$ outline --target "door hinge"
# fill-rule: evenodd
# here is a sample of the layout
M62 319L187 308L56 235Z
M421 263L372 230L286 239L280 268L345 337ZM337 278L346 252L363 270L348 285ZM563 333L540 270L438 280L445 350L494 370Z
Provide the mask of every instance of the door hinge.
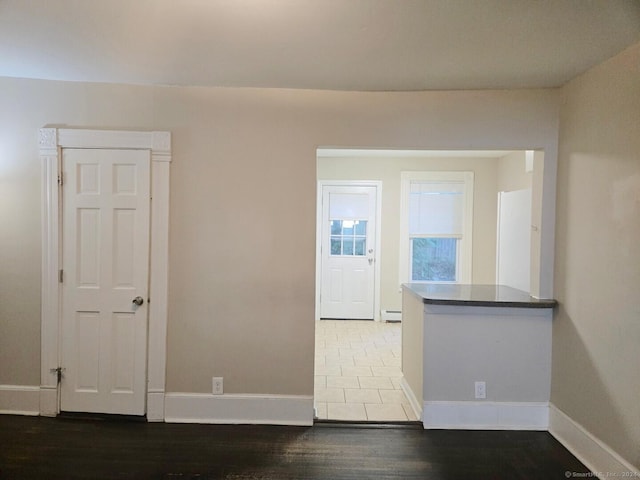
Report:
M58 176L58 185L61 186L63 185L63 175L61 172Z
M65 369L61 367L59 367L50 369L51 374L52 373L55 373L57 378L57 384L59 385L61 382L63 374L63 372Z
M59 283L63 283L63 271L61 268L59 271Z

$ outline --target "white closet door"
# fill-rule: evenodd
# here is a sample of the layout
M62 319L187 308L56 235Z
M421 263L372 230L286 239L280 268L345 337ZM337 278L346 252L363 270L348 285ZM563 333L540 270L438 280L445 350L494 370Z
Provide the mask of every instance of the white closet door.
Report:
M61 363L63 370L61 390L61 411L68 411L144 415L145 409L147 329L149 265L150 191L150 152L146 150L64 149L63 154L63 297Z

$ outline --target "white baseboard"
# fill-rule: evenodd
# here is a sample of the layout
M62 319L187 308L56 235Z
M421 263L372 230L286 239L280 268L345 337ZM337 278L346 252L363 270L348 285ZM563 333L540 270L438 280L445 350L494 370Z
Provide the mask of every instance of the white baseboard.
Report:
M573 454L579 460L600 478L610 478L614 476L621 477L628 474L631 478L640 476L640 470L621 457L607 445L555 406L551 403L549 417L549 432Z
M422 421L422 415L423 413L422 408L413 391L407 382L405 377L402 377L400 384L402 390L409 401L413 411L418 419L418 420Z
M242 424L300 425L309 426L313 424L313 396L242 394L217 395L190 393L166 393L165 398L165 422L178 423Z
M382 310L381 313L381 321L390 322L401 322L402 318L402 312L397 310Z
M549 404L545 402L460 402L438 401L425 401L423 407L423 424L425 429L458 429L481 430L539 430L546 431L548 427Z
M10 385L0 385L0 414L33 415L40 415L40 386Z

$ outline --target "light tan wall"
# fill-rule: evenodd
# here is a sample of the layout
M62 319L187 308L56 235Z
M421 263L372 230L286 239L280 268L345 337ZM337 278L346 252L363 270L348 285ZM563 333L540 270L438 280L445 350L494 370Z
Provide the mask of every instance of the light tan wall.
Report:
M423 299L418 297L406 289L403 289L402 296L402 309L403 313L402 326L402 372L421 409L424 401L423 395L424 371L424 306Z
M544 262L543 240L541 237L544 232L544 211L546 199L544 195L549 195L548 187L544 182L544 178L549 172L545 172L545 154L541 151L534 151L534 162L531 182L532 184L532 205L531 220L532 224L531 241L531 267L530 294L538 298L554 298L553 290L545 289L541 282L546 277L546 273L540 271L550 267L550 266ZM551 165L547 168L553 168Z
M516 151L502 157L498 160L497 173L498 171L497 179L498 191L512 191L532 188L532 173L525 172L525 151Z
M400 198L400 171L474 171L474 198L472 282L478 284L495 284L497 201L497 188L496 183L498 158L328 158L318 158L318 180L379 180L383 182L382 190L381 249L381 309L402 310L402 296L399 288Z
M530 285L529 292L533 295L539 297L540 257L540 240L539 236L541 220L542 194L542 179L544 156L544 152L538 151L534 152L533 172L526 172L525 151L519 150L498 159L498 192L506 192L527 189L532 189L532 208L531 223L534 227L531 232L530 277Z
M560 146L558 186L555 292L560 304L554 323L552 403L636 467L640 468L640 377L638 370L640 359L640 43L572 81L563 88L564 103L561 112Z
M174 151L171 184L170 260L167 391L211 392L211 376L224 376L226 393L313 394L316 175L316 150L317 146L446 149L518 149L537 145L551 153L552 164L547 183L553 191L557 133L558 93L553 90L481 92L371 93L262 89L140 87L0 78L0 138L3 223L0 238L0 295L0 384L35 385L39 384L40 212L39 195L40 183L36 141L38 128L48 124L88 127L172 130ZM545 214L553 244L553 207Z
M38 118L32 119L19 113L20 91L9 82L1 82L0 91L0 384L40 385L39 345L40 333L40 172L32 122L38 122ZM28 111L37 111L27 98L23 100L28 106Z
M47 124L92 125L96 127L151 128L153 115L153 89L129 86L113 86L0 78L0 384L17 385L40 385L40 279L41 243L40 234L41 212L41 167L38 156L37 141L37 130Z
M549 402L552 338L552 312L548 309L498 308L426 305L424 319L424 401L475 401L473 386L476 380L486 381L487 401L498 402Z

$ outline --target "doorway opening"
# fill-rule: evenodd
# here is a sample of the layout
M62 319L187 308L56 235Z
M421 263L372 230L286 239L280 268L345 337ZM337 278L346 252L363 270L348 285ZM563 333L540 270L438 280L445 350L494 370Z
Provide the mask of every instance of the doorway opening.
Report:
M359 320L319 320L316 324L315 395L315 404L317 419L324 420L386 422L401 422L418 420L402 388L403 375L401 369L401 322L386 322Z
M380 233L382 209L382 181L353 179L318 179L317 241L317 271L315 391L317 419L324 420L386 422L417 420L401 388L401 327L399 323L380 322Z
M520 282L513 287L528 290L534 297L539 287L540 265L535 252L539 250L542 196L543 151L509 150L450 151L318 149L317 155L318 204L317 215L315 394L316 417L320 420L392 422L421 420L421 405L412 405L410 398L415 398L403 379L402 362L412 361L402 357L402 322L389 323L384 320L402 309L401 284L416 281L433 281L429 278L411 279L411 257L416 241L421 245L426 241L407 234L402 204L409 201L402 196L415 193L403 183L403 178L411 179L422 172L470 172L473 178L472 211L473 239L467 255L455 257L464 262L458 283L488 284ZM373 262L376 268L375 311L368 317L359 317L344 309L340 315L323 305L323 295L344 295L344 279L357 280L357 275L349 277L329 262L345 252L367 263L362 221L357 205L350 210L342 205L346 191L337 191L333 208L327 186L356 187L368 183L378 185L379 190L376 247ZM500 200L509 200L515 190L531 201L501 206ZM514 245L521 247L524 242L512 240L530 237L531 243L526 251L509 249ZM421 232L417 236L461 235L465 232ZM513 236L510 232L516 226L525 231ZM423 188L425 195L442 192Z

